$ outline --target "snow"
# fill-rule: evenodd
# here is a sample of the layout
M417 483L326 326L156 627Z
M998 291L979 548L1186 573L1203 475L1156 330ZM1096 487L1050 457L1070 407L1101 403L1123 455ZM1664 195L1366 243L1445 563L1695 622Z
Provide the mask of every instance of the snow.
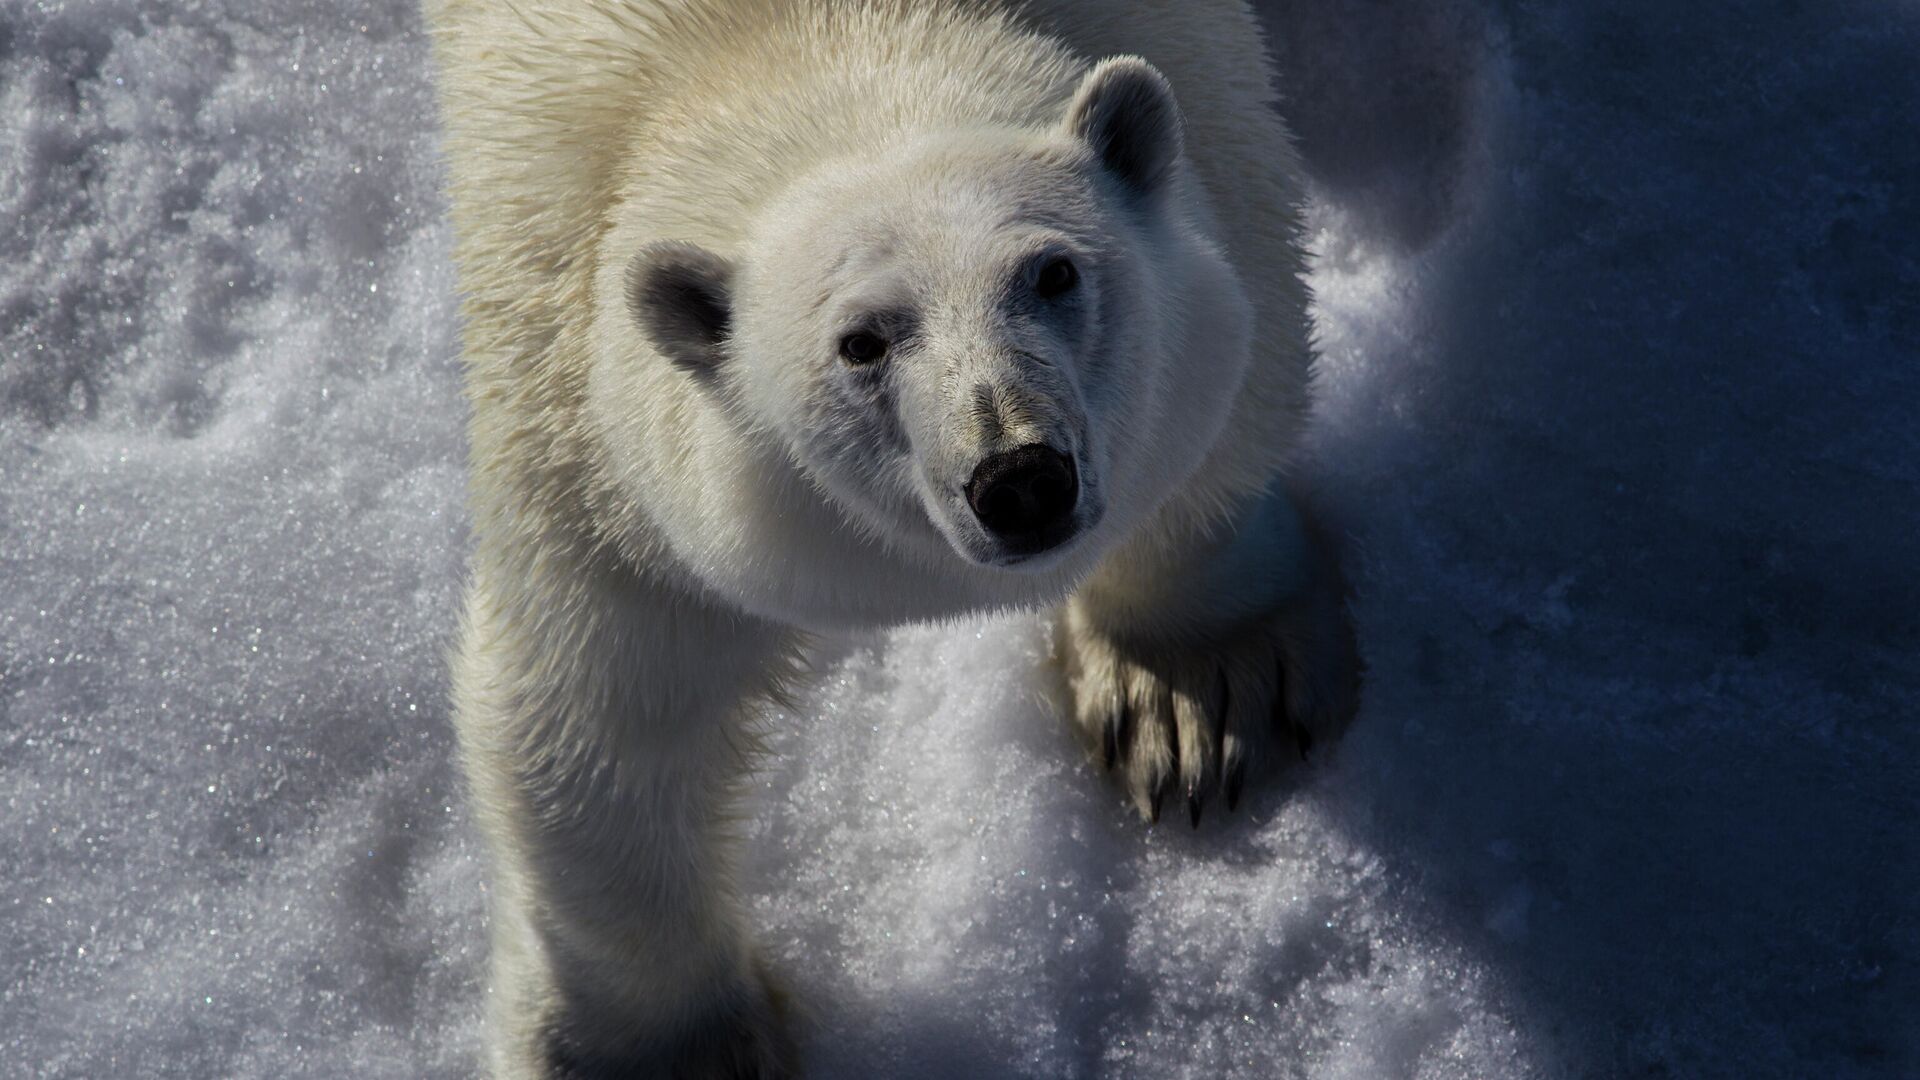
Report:
M1315 286L1326 358L1313 479L1352 537L1368 683L1360 721L1329 760L1269 778L1233 818L1147 830L1079 756L1052 712L1039 618L909 629L836 647L803 708L780 718L749 816L749 903L765 952L811 1005L806 1054L813 1075L1358 1077L1920 1076L1920 728L1920 580L1911 564L1920 525L1920 186L1920 15L1897 3L1672 7L1647 2L1333 5L1267 4L1314 179ZM426 46L412 5L257 0L14 2L0 18L0 536L0 1076L470 1077L484 991L485 874L452 761L444 659L465 542L454 309Z

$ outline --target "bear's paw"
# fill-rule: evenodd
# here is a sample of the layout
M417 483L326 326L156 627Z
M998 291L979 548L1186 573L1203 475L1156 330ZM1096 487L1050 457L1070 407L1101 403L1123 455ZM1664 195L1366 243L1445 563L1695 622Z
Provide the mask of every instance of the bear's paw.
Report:
M1190 823L1197 828L1206 804L1217 795L1231 811L1237 808L1248 773L1264 759L1309 760L1336 741L1357 707L1360 666L1343 585L1325 581L1266 616L1233 629L1188 640L1104 632L1093 619L1063 618L1058 643L1067 678L1074 724L1105 771L1114 774L1144 819L1157 824L1168 796L1184 801Z

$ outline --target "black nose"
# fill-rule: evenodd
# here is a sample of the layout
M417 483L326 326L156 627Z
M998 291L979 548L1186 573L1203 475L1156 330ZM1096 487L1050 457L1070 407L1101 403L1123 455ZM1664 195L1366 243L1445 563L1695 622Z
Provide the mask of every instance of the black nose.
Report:
M1017 550L1032 552L1047 549L1064 540L1070 531L1070 520L1079 492L1073 459L1044 444L1030 444L986 458L975 470L965 490L967 501L984 527Z

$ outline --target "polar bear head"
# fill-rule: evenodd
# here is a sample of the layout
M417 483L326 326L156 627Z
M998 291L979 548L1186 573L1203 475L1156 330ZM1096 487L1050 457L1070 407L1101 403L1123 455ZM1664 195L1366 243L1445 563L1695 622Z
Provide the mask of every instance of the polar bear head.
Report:
M653 243L633 256L624 277L629 312L658 351L748 427L780 441L800 471L858 527L895 542L921 536L976 566L1032 571L1082 565L1168 497L1199 465L1221 432L1247 365L1252 307L1224 255L1183 153L1181 116L1168 81L1139 58L1115 58L1086 73L1057 121L1038 127L994 125L911 134L801 176L758 214L734 259L683 243Z

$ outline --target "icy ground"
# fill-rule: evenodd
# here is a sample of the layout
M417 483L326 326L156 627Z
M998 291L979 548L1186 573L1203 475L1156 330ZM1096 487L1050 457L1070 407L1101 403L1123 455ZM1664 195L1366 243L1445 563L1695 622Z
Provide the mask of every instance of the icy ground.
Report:
M1920 1075L1920 577L1913 565L1920 528L1920 9L1904 3L1284 2L1271 9L1313 175L1325 373L1315 478L1356 540L1360 635L1372 669L1363 716L1331 762L1269 782L1236 819L1148 830L1132 820L1047 713L1039 621L911 630L841 648L801 713L785 718L752 821L752 903L767 951L815 1008L808 1054L815 1076L1908 1077ZM0 30L0 1077L470 1077L483 977L484 875L451 765L444 664L464 537L455 326L425 43L410 5L267 0L4 0Z

